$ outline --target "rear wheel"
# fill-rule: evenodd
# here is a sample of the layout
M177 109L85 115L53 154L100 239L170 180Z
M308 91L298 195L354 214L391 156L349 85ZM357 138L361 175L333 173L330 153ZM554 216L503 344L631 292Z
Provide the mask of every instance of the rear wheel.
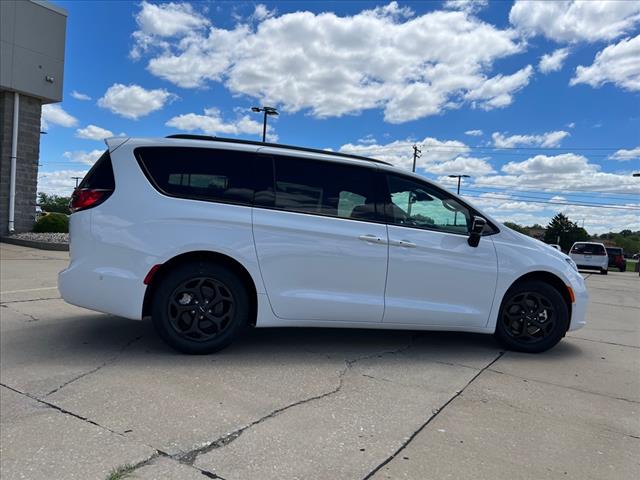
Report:
M567 331L569 321L568 308L560 293L550 285L541 281L532 280L517 284L508 291L503 300L498 319L495 335L500 342L511 350L533 353L541 352L549 349L558 343Z
M248 322L249 312L249 298L244 284L232 270L210 262L190 262L179 266L164 277L155 294L152 312L153 323L161 338L172 347L181 352L191 354L206 354L215 352L229 345Z
M603 275L607 275L608 274L608 270L606 269L601 269L600 273Z

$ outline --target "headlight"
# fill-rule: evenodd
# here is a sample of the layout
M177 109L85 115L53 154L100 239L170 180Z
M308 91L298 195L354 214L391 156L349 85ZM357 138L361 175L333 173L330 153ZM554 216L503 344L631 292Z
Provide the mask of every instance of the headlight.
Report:
M571 258L567 257L565 257L566 262L576 271L578 271L577 265L576 264Z

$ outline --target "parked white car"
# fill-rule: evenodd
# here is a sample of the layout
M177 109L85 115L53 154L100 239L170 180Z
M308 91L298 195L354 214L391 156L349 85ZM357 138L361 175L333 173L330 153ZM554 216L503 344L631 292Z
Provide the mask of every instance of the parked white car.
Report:
M569 255L580 269L594 269L605 275L608 273L608 267L609 261L606 249L603 243L585 242L575 242L570 250Z
M59 274L59 290L67 302L90 309L138 320L150 316L161 337L174 348L187 353L210 353L226 346L246 327L330 327L461 331L493 334L509 348L534 353L553 347L568 331L584 326L587 291L572 259L536 240L510 230L459 197L420 176L372 159L297 147L180 134L171 138L114 138L107 140L108 148L73 194L70 224L70 266Z

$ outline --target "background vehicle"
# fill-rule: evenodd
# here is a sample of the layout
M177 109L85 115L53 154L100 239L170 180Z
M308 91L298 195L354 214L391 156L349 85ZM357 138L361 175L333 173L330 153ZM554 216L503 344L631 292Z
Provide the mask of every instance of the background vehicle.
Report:
M70 266L59 275L59 288L64 299L73 304L134 319L150 316L163 339L177 350L190 353L208 353L227 346L246 326L267 327L291 326L466 331L493 334L509 348L531 352L544 351L557 343L568 330L585 325L586 287L574 264L566 255L507 228L448 191L417 175L371 159L289 146L206 137L181 136L161 139L108 139L108 149L83 180L72 199Z
M600 271L600 273L606 275L608 272L609 261L606 249L602 243L586 242L575 242L572 247L569 254L571 258L577 265L579 269L595 269Z
M619 247L606 247L608 258L608 266L618 268L620 272L624 272L626 269L626 262L623 249Z
M556 250L560 251L562 250L560 246L561 245L555 244L549 244L550 247L551 245L551 247L556 249Z

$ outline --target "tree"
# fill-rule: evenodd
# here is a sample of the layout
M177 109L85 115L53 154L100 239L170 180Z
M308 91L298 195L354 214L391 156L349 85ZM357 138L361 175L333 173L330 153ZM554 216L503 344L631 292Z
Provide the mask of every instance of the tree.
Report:
M504 222L504 225L511 229L523 234L528 234L528 230L524 227L516 223L510 222Z
M44 212L70 214L69 206L70 198L71 197L67 197L55 195L50 195L43 192L38 192L38 204Z
M558 243L564 252L570 249L574 242L589 240L589 236L585 229L580 227L563 214L559 212L551 221L547 227L544 238L546 243Z

